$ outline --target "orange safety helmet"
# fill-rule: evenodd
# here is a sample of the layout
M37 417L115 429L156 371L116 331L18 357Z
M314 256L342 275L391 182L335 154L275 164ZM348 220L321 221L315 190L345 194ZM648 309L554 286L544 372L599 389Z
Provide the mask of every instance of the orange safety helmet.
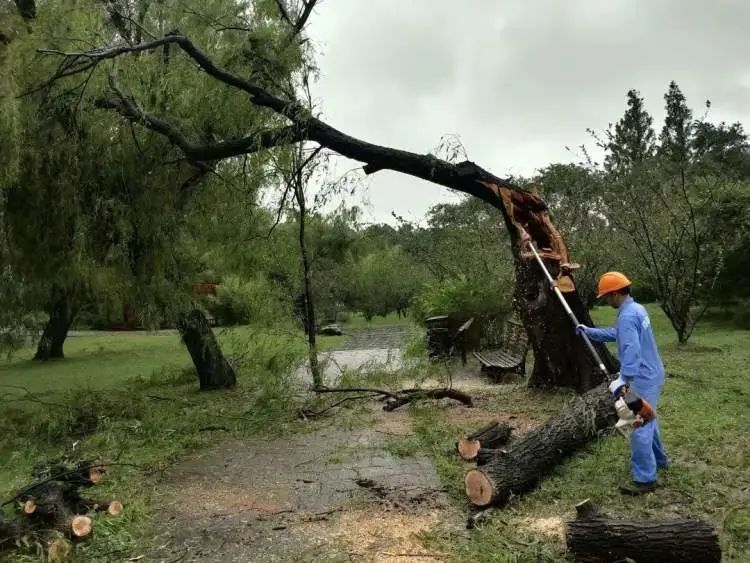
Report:
M598 284L598 291L597 298L600 298L607 294L627 287L631 285L631 281L623 274L615 271L611 271L603 274L600 278Z

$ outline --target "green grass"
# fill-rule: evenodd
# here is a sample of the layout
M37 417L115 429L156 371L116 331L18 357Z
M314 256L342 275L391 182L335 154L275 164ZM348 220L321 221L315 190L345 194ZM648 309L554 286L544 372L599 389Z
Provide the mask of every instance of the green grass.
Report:
M86 332L84 336L72 336L67 339L64 347L65 359L41 363L32 361L35 349L30 346L14 353L9 360L0 360L0 388L11 386L22 386L33 392L46 392L81 389L106 389L120 386L138 376L146 377L188 368L193 364L176 331L153 333L139 332ZM216 328L215 332L226 355L242 354L249 342L254 342L266 336L270 339L276 338L277 331L240 326L228 328ZM319 350L324 351L341 342L345 337L318 336ZM289 332L281 332L280 337L288 342L292 341L297 350L304 346L304 335L293 333L297 337L292 339Z
M656 494L641 498L622 497L616 490L617 483L630 479L628 442L616 435L601 439L553 470L537 489L521 497L496 514L488 524L468 536L464 533L446 534L436 530L427 536L428 542L445 553L450 561L567 561L562 542L535 529L534 522L549 518L567 519L573 516L575 503L589 497L612 517L654 519L689 516L706 518L718 528L725 561L750 561L750 393L746 367L750 362L750 332L727 329L724 325L707 323L699 327L688 345L678 345L668 321L657 307L648 307L667 371L673 375L667 378L662 397L660 415L665 444L674 464L660 476L663 486ZM457 491L456 481L461 485L465 467L454 456L446 453L459 433L445 432L438 407L425 405L412 410L421 449L435 460L444 484L468 508L462 491ZM548 395L510 385L496 397L498 411L533 417L541 421L563 403L566 394ZM599 309L594 312L594 319L602 325L614 320L614 310Z
M338 323L342 326L353 328L368 328L384 326L405 325L411 322L409 318L400 317L395 313L390 313L386 316L375 316L369 323L361 313L353 313L345 321Z

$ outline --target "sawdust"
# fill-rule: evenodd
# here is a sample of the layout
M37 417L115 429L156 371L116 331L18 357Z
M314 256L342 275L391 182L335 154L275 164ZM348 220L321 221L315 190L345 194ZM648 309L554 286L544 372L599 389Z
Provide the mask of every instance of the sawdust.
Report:
M339 529L335 536L347 547L348 554L358 560L385 563L408 561L419 563L431 563L443 561L440 555L427 549L419 539L419 535L438 523L441 519L442 512L437 510L408 515L384 509L367 508L343 513L339 521Z
M268 498L274 495L267 490L263 492L263 499L257 498L246 490L221 484L215 484L209 485L202 483L183 486L175 497L173 503L174 509L184 513L193 513L197 511L210 514L214 516L218 516L247 511L269 514L275 514L285 510L282 505Z
M535 518L528 518L524 520L529 529L536 533L544 535L555 541L555 543L564 548L565 544L565 540L564 519L558 516L553 517Z

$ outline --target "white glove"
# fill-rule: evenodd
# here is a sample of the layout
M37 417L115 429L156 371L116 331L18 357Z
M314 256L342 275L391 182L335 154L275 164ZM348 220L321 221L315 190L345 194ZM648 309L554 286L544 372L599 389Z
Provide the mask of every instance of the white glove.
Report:
M618 377L609 384L609 389L613 396L617 396L618 392L623 386L627 385L626 381L622 377L622 375L618 373Z
M619 419L614 428L625 437L629 437L632 432L634 423L637 421L638 417L632 411L625 402L623 398L619 398L615 403L615 408Z

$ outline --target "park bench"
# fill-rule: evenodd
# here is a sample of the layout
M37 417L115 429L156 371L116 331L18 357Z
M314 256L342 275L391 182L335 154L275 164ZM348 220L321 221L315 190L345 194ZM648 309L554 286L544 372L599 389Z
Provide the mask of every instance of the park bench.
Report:
M506 374L525 374L525 363L528 347L528 338L525 328L522 323L508 319L504 325L500 349L496 349L474 352L474 356L478 359L481 365L481 372L496 380L502 380Z

